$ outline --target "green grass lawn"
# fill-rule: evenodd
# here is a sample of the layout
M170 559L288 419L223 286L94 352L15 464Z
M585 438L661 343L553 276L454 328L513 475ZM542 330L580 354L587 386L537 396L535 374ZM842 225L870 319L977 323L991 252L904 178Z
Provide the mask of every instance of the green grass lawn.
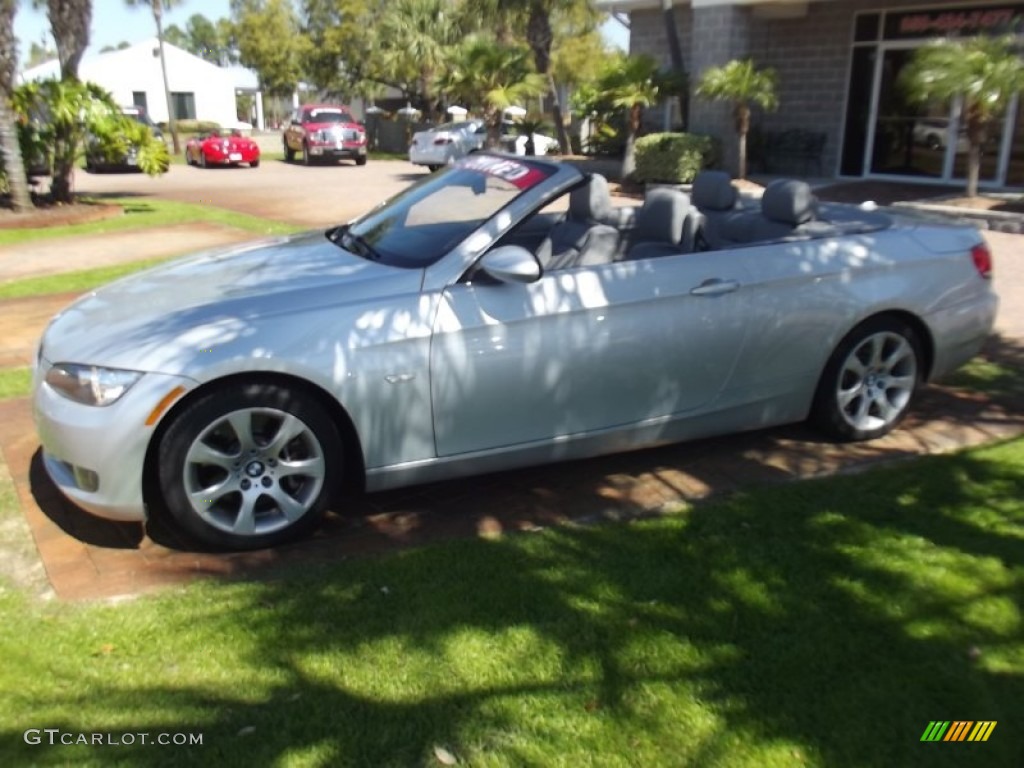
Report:
M0 369L0 401L13 398L26 396L30 393L31 377L31 369L24 367Z
M228 226L261 235L284 234L299 231L299 227L213 206L145 198L109 198L102 201L121 205L124 209L124 215L88 223L32 229L0 229L0 247L45 239L96 234L197 222L206 222Z
M492 540L456 541L394 555L295 568L265 581L212 582L110 606L34 603L9 588L0 597L0 709L3 713L0 761L3 765L434 766L438 747L473 766L821 766L829 768L974 766L1019 768L1024 746L1021 712L1024 688L1024 441L906 463L871 473L763 488L662 519L553 530ZM68 734L202 733L202 747L28 745L22 736L27 728L56 728ZM998 720L987 743L920 743L929 720Z
M152 259L51 275L38 276L0 284L0 300L69 292L90 290L116 279L160 263L167 259Z

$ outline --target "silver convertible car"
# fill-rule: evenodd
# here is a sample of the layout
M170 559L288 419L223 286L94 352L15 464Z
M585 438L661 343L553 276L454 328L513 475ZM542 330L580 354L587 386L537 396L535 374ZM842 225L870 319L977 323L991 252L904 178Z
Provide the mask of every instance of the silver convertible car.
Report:
M209 547L248 548L271 545L309 530L328 508L343 513L350 494L811 419L834 440L859 440L882 436L900 422L921 382L945 375L978 352L995 319L990 254L975 229L911 220L878 210L817 204L806 183L782 180L769 185L761 201L741 201L725 173L704 172L688 194L657 188L633 208L612 208L604 178L585 175L569 164L480 152L430 176L346 226L198 255L113 283L80 299L54 318L41 341L34 381L34 410L46 469L61 491L79 506L102 517L139 521L158 513Z

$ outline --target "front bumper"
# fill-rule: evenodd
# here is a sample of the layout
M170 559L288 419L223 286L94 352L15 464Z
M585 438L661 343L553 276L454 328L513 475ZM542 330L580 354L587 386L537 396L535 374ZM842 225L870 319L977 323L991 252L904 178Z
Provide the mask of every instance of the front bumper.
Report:
M195 382L184 377L147 373L118 401L107 407L88 406L70 400L57 393L42 380L51 364L41 359L35 374L33 408L37 431L42 445L44 465L49 476L68 499L85 510L100 517L124 521L144 521L146 517L143 495L143 468L147 449L156 425L146 426L146 419L161 400L176 387L181 386L187 391L195 386Z
M367 150L367 145L350 142L341 142L337 143L311 143L308 145L310 155L316 157L353 158L366 156Z

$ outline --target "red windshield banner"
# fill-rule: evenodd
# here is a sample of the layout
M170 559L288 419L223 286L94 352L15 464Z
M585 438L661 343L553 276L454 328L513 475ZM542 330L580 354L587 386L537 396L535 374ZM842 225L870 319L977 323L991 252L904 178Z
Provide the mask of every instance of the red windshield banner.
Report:
M512 159L488 155L474 154L458 162L459 167L480 172L500 178L512 184L522 190L527 190L547 178L551 173L545 169L534 166Z

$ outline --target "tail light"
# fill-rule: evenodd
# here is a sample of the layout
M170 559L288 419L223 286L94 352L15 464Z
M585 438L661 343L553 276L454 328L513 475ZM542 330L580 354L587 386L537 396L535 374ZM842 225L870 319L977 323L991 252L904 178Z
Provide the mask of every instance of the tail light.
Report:
M981 277L987 279L991 278L993 267L993 261L991 253L986 244L981 243L971 248L971 257L975 267Z
M433 145L445 145L453 143L453 139L449 138L438 138L433 141Z

